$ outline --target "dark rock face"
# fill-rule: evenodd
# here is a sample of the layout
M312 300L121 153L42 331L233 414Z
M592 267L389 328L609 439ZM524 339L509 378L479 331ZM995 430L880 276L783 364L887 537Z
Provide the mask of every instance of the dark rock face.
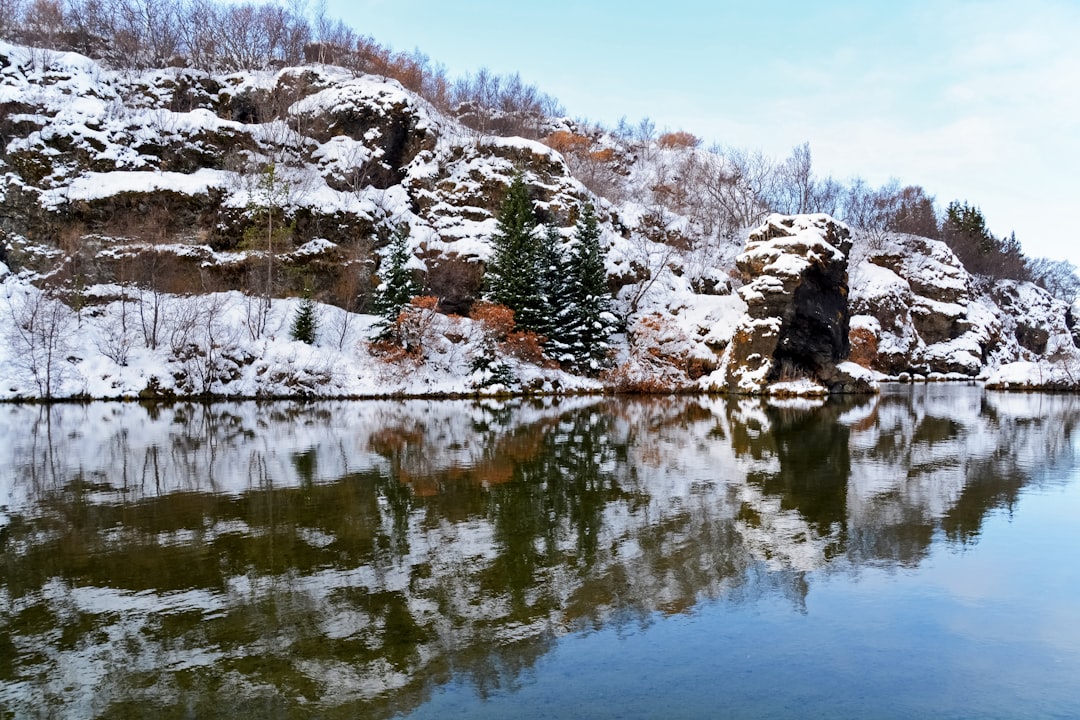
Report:
M848 332L849 318L846 294L847 289L846 266L841 269L831 262L827 268L811 265L803 275L802 282L795 290L792 303L793 316L781 326L779 341L773 357L778 362L769 380L779 380L780 368L787 366L807 371L814 376L820 376L822 372L846 358L850 351Z
M1073 341L1074 346L1080 347L1080 324L1078 324L1072 306L1066 309L1065 322Z
M860 383L836 368L850 353L847 272L847 254L851 246L848 229L824 214L789 216L773 215L750 236L745 250L736 261L745 283L739 293L748 305L746 315L733 336L723 363L725 389L732 392L755 393L767 392L770 383L804 378L831 391L858 391Z

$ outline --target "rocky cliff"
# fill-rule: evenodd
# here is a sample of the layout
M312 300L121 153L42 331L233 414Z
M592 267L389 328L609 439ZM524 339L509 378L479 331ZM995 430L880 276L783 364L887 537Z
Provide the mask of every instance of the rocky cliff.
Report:
M321 65L257 73L214 74L180 67L143 72L111 70L82 56L0 45L0 275L7 276L3 396L137 394L149 388L229 394L306 392L332 394L475 392L477 379L467 380L483 332L464 316L480 293L498 210L514 173L522 172L538 219L568 238L583 202L597 205L611 293L625 326L601 383L581 383L551 369L545 360L507 354L511 390L585 388L759 392L780 381L805 385L810 392L866 389L847 357L882 376L985 377L1000 367L1066 368L1077 359L1066 306L1033 285L973 278L943 243L913 236L870 237L824 216L773 217L741 231L708 222L674 169L723 161L695 147L604 138L591 139L589 188L570 170L585 167L554 139L578 136L567 118L547 118L548 143L486 135L467 129L394 81ZM365 335L382 249L399 227L407 229L412 266L443 316L426 324L431 352L417 359L427 375L369 354ZM15 297L34 298L41 288L62 299L74 318L56 391L44 393L20 350ZM319 305L326 331L310 355L283 344L296 297L307 291ZM130 339L127 319L164 310L168 301L169 342L143 328ZM259 324L252 322L253 297L271 300Z
M1058 365L1072 364L1077 355L1068 321L1069 307L1033 284L1005 280L993 282L971 276L943 242L901 234L868 249L852 275L851 322L852 358L888 375L976 377L1004 364L1020 361Z

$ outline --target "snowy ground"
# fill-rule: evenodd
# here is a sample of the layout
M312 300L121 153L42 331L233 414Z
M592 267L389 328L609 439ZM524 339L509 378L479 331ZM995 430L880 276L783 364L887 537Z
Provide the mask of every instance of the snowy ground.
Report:
M0 268L0 339L0 400L63 398L133 399L145 394L156 396L289 397L368 397L499 394L510 392L594 392L602 389L600 382L526 362L509 355L493 359L509 371L510 382L498 382L492 368L473 370L477 358L492 351L475 321L433 314L423 355L378 352L371 344L376 316L348 313L329 305L316 304L320 332L313 346L291 339L290 330L300 299L272 299L263 321L260 300L235 292L183 297L126 291L130 299L94 302L95 298L117 298L125 291L117 286L96 286L82 294L87 304L79 312L42 294L36 287ZM159 317L157 330L150 326L155 307Z

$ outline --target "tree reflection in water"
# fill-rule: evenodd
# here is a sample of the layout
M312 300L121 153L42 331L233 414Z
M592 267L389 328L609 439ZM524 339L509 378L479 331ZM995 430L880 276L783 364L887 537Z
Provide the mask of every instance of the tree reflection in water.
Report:
M973 542L990 510L1013 505L1040 465L1069 461L1078 406L1073 397L985 395L978 387L917 386L892 389L879 397L811 404L691 397L490 402L428 401L296 404L12 406L0 407L0 429L8 439L7 480L0 482L3 621L0 625L0 705L26 716L113 717L388 717L419 705L438 687L453 680L472 683L481 695L512 686L564 635L686 613L708 598L745 604L780 596L801 612L815 572L857 572L861 566L917 566L938 535L960 544Z

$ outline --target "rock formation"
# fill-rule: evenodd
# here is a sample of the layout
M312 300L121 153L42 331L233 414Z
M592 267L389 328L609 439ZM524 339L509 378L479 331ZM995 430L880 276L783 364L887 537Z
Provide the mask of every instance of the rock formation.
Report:
M849 356L849 332L847 256L851 246L848 229L825 214L788 216L774 215L750 235L745 250L735 261L745 283L738 292L748 306L725 352L720 368L711 379L714 388L740 393L831 392L869 392L870 384L837 367Z
M992 282L971 276L944 242L910 235L897 235L867 250L865 260L856 265L852 274L850 303L852 355L862 364L888 375L908 374L977 377L987 368L1015 361L1057 360L1075 353L1069 330L1067 305L1031 283L1002 280Z

